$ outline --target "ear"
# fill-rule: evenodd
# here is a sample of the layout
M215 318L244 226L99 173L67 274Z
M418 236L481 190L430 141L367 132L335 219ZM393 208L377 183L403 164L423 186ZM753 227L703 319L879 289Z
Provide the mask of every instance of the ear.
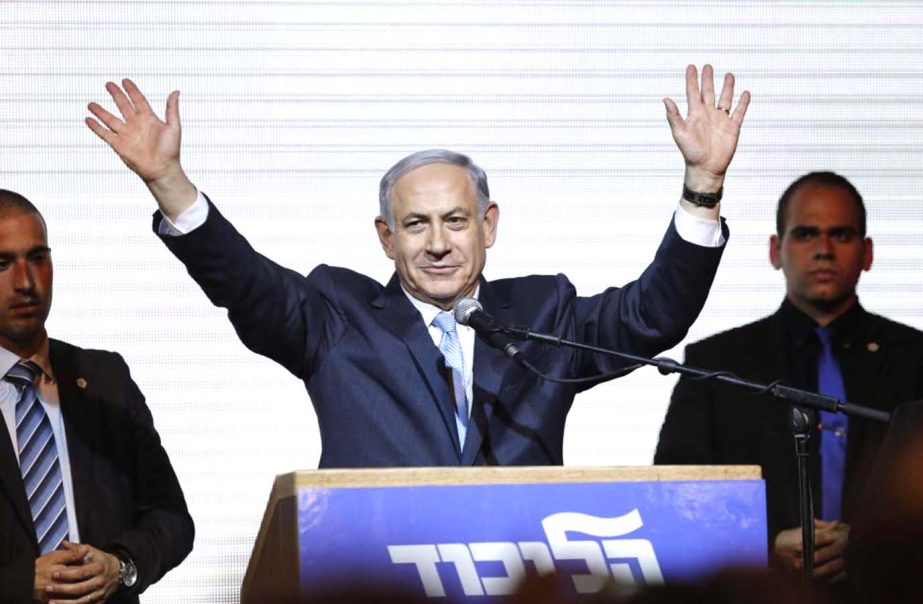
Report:
M499 218L499 207L497 203L490 201L484 215L483 221L483 225L485 240L485 248L490 248L494 243L496 238Z
M867 238L864 240L863 261L863 265L862 267L864 271L869 271L873 263L873 242L871 238Z
M394 255L392 238L393 234L387 222L383 217L380 216L375 218L375 226L381 246L387 257L393 260L395 256Z
M769 257L771 265L777 270L782 268L781 253L781 238L777 235L771 235L769 242Z

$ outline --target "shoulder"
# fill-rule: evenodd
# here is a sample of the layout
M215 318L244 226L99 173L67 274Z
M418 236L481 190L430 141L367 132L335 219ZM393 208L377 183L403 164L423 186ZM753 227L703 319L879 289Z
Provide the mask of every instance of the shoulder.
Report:
M488 282L489 287L499 296L512 300L527 299L542 295L552 295L556 293L575 294L575 288L566 276L562 274L555 275L531 275L494 280Z
M875 337L892 344L904 344L914 346L919 346L923 345L923 332L913 327L887 318L883 316L872 313L866 311L867 330L870 336Z
M115 368L121 368L127 372L127 364L121 355L117 352L105 350L82 348L66 342L51 338L49 342L49 349L52 365L57 370L57 366L64 365L73 369L80 369L84 371L92 371L105 370L110 371Z
M382 284L368 276L347 268L330 266L325 264L321 264L314 268L307 276L307 280L321 289L333 288L342 291L347 291L354 295L361 297L375 297L384 289Z
M731 348L738 350L742 347L754 342L764 342L775 327L777 316L774 314L746 324L723 331L696 342L689 344L686 349L688 356L695 356L703 354L709 354L714 351L727 350Z

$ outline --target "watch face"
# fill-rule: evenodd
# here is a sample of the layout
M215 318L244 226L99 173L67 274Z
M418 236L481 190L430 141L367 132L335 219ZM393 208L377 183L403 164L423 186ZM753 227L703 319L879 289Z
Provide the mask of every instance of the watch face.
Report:
M129 560L128 561L120 560L120 583L126 587L133 587L137 580L137 569L133 561Z

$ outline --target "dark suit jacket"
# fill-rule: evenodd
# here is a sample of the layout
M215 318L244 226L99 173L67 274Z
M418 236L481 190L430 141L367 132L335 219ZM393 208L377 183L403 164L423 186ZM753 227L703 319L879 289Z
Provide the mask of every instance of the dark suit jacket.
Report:
M135 561L139 574L136 586L128 593L119 593L110 602L123 603L138 602L137 595L182 561L192 549L194 529L180 486L154 426L151 414L123 359L117 353L80 349L60 341L50 340L50 356L58 387L67 440L80 540L105 551L124 551ZM34 579L34 561L39 551L18 464L9 439L0 434L0 604L31 603Z
M791 425L791 405L764 395L750 394L729 385L682 378L678 381L663 425L655 457L656 464L760 464L766 484L770 544L778 531L799 526L797 469ZM836 351L843 372L847 401L889 411L902 402L918 399L923 395L923 333L860 309L851 337L841 342ZM728 370L741 376L764 384L780 378L791 384L812 389L814 385L803 384L786 350L786 325L781 310L767 318L711 337L687 347L686 363L697 367ZM878 422L850 417L843 502L843 520L852 521L861 492L887 426ZM815 487L819 473L816 453L814 457ZM811 442L815 453L820 441L816 433ZM819 509L819 493L815 491L815 509Z
M275 360L304 381L318 417L322 444L321 467L360 467L501 464L538 465L562 463L562 441L566 416L577 391L588 387L542 381L478 339L475 348L472 418L462 453L458 450L453 408L443 361L419 314L403 292L396 275L385 288L372 279L347 269L319 266L306 277L279 266L255 252L213 205L206 222L191 233L179 237L163 236L164 241L215 304L229 309L229 317L246 347ZM672 224L652 264L635 283L589 298L578 297L565 276L535 276L480 283L479 299L485 309L505 324L523 325L587 343L650 355L679 343L703 306L723 248L706 248L687 243L676 234ZM523 343L523 355L541 369L560 377L591 376L621 367L621 363L571 350ZM156 233L161 216L155 213L154 228Z

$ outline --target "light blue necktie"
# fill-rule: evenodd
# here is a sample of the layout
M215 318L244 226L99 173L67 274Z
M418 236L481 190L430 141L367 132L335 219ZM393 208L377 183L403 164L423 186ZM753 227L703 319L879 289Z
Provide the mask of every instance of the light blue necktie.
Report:
M447 366L452 370L452 387L454 399L456 423L461 451L464 445L468 421L468 407L466 393L465 370L463 354L457 332L455 319L452 313L446 312L440 312L432 322L444 333L438 348L443 353Z
M820 437L822 492L822 520L839 520L842 516L842 497L848 429L848 418L844 414L820 411L821 425ZM818 327L816 331L822 346L818 362L818 392L841 400L846 400L845 388L841 369L832 349L830 332L826 328Z
M19 399L16 405L15 414L20 466L27 497L31 511L41 554L46 554L57 549L68 534L68 524L62 476L55 439L49 419L36 394L34 381L40 370L33 363L21 361L8 371L5 379L19 389Z

